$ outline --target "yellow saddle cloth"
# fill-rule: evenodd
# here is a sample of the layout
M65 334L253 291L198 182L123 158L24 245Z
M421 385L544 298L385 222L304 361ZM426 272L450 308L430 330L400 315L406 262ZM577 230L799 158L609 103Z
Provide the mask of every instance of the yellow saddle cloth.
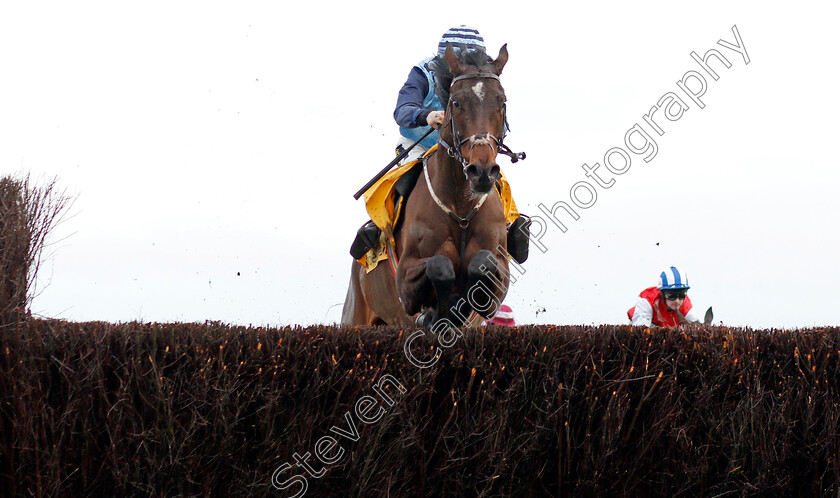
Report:
M369 272L376 268L379 262L389 258L395 243L393 232L402 213L405 198L400 195L395 188L396 182L422 160L418 159L404 164L388 172L364 193L366 208L372 221L382 230L378 246L372 249L357 261ZM508 225L519 217L519 213L513 200L509 185L503 173L496 186L504 208L506 222ZM435 143L422 157L428 157L439 147ZM392 271L396 269L396 257L391 254Z

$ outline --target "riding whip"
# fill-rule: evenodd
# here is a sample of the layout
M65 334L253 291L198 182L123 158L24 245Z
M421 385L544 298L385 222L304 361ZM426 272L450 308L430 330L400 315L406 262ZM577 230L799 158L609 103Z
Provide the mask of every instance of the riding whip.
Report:
M422 137L412 144L402 152L374 177L357 192L354 195L354 199L358 200L368 189L386 174L389 170L406 156L414 147L428 136L434 131L434 128L430 128Z

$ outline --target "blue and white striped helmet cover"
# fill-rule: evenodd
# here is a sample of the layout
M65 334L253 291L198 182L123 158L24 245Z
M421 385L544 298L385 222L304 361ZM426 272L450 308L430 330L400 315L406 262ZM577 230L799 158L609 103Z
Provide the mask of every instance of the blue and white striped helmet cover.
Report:
M475 29L465 25L451 28L444 33L438 45L438 53L442 55L445 51L447 42L451 43L455 49L462 49L473 50L478 48L485 49L484 41L480 33Z
M658 287L665 290L676 289L689 289L689 282L686 274L681 272L676 267L672 266L660 273Z

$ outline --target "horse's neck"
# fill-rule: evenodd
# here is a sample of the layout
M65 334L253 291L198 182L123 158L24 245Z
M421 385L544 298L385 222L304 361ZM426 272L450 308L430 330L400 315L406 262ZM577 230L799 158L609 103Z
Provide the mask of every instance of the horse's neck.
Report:
M470 194L469 183L459 163L446 153L440 151L430 158L428 164L431 183L438 198L459 216L465 216L473 207L476 201Z

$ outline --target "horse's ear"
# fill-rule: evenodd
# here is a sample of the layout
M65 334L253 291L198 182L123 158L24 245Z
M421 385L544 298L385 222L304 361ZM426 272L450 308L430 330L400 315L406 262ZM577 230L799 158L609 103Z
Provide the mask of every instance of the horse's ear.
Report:
M493 64L496 70L496 75L501 75L502 70L507 62L508 60L508 54L505 43L501 48L499 54L495 60L494 60Z
M449 66L450 71L453 75L457 75L462 74L463 70L463 64L462 62L455 52L455 51L450 42L446 42L446 49L444 55L446 61Z

